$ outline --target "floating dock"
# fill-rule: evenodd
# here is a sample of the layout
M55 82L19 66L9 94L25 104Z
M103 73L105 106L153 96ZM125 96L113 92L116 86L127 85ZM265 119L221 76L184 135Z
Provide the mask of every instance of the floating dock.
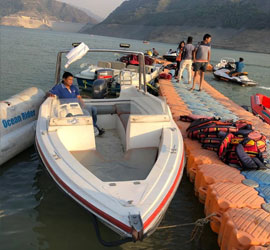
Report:
M241 171L222 162L218 157L216 152L208 150L202 148L200 142L188 139L186 130L190 123L179 121L179 116L194 114L210 116L217 116L223 119L244 119L252 122L254 128L264 134L270 140L270 126L226 97L204 81L202 91L189 91L191 84L178 83L174 80L159 79L160 94L165 97L170 108L175 121L182 133L184 140L187 159L187 163L186 168L190 181L194 183L194 191L200 202L204 204L205 208L205 214L208 215L215 213L210 223L211 229L218 234L218 243L221 250L270 250L270 170Z

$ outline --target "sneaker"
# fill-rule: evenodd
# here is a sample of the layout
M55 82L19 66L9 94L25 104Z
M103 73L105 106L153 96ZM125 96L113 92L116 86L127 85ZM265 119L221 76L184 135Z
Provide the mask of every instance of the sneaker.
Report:
M99 132L98 136L99 135L101 135L105 133L105 130L102 128L98 130Z
M99 131L95 126L94 128L94 135L97 136L99 135Z

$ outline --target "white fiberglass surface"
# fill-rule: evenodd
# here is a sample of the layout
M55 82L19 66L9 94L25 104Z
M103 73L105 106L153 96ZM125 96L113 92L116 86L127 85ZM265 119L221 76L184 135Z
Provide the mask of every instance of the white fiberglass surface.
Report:
M76 116L86 116L90 114L82 107L82 105L77 98L68 98L62 99L54 98L52 101L51 109L51 113L50 115L53 119L53 117L60 118Z
M107 182L112 181L120 181L141 180L146 179L154 164L156 160L158 152L158 148L154 147L144 148L131 149L125 152L123 146L119 137L116 130L112 129L113 130L106 130L106 133L100 137L96 137L96 150L74 151L71 152L74 157L86 168L90 171L97 177L103 181Z

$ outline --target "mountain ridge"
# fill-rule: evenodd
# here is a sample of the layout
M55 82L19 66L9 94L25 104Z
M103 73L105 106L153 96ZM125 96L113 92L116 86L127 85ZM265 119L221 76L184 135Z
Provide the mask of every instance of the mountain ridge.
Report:
M59 21L79 23L90 23L95 24L99 22L92 17L89 16L83 11L70 5L53 0L0 0L0 16L2 23L4 18L6 20L9 18L22 17L28 17L33 20L40 20L45 19L48 21Z
M88 29L83 29L84 33L127 38L142 40L177 43L181 40L186 39L189 35L193 36L196 40L200 41L204 33L211 33L213 36L213 45L214 47L270 53L270 46L268 41L270 36L270 1L266 0L167 0L130 0L124 2L116 9L102 22Z

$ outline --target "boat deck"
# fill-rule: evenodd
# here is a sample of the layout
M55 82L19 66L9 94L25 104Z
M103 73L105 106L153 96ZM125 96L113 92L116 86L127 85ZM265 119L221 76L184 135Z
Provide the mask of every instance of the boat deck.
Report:
M169 105L174 119L182 133L184 140L187 159L187 174L192 182L195 184L195 194L204 205L206 215L215 214L212 218L210 225L213 231L218 233L218 242L222 250L239 249L267 249L262 246L270 246L270 240L270 170L242 171L225 164L220 160L215 152L201 148L201 144L188 138L186 130L190 123L179 121L179 117L182 115L196 114L208 116L218 116L224 119L244 119L252 122L255 129L266 135L267 139L270 140L270 126L259 119L223 95L206 82L203 83L203 91L188 91L191 85L163 79L159 80L161 95L166 97L168 105Z
M96 150L76 151L71 152L74 157L93 174L104 182L119 181L144 180L148 175L153 167L158 155L158 148L154 147L144 148L138 148L129 150L125 153L123 146L119 137L116 130L112 129L113 130L106 130L106 133L99 137L96 137Z

